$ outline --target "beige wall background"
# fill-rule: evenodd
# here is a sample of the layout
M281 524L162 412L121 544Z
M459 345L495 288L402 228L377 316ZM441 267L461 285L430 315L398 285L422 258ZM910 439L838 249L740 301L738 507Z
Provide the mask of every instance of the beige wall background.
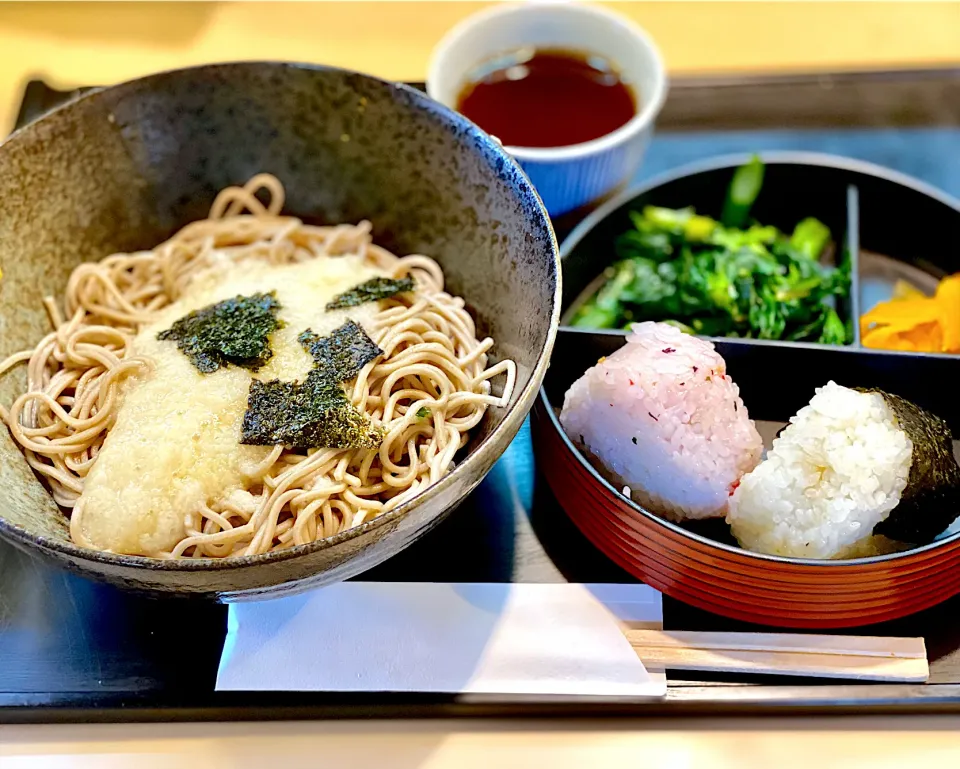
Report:
M25 80L37 75L60 87L111 83L159 70L218 60L273 58L326 63L402 80L422 80L431 48L452 25L491 2L214 2L176 3L0 2L0 130L12 124ZM812 70L939 66L960 62L960 0L941 2L603 2L636 20L653 34L673 73Z

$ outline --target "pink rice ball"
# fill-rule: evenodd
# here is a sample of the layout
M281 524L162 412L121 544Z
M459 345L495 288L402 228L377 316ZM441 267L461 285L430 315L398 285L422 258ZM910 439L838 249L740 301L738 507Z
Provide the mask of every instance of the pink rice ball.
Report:
M743 475L757 467L763 452L763 442L740 397L738 387L726 372L726 364L711 342L691 336L668 324L645 322L634 325L623 347L585 372L566 393L560 421L569 438L588 453L608 479L646 509L674 521L725 516L729 498Z

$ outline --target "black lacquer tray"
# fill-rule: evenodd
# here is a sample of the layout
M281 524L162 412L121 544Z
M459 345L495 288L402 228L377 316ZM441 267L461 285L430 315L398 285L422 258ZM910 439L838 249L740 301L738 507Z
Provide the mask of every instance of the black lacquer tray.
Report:
M353 717L744 714L907 712L960 712L960 598L893 623L858 629L858 633L925 637L932 675L927 685L859 685L802 679L737 678L671 673L667 698L657 702L464 696L316 693L217 693L212 690L226 628L227 607L188 600L143 599L57 570L0 543L0 722L267 719ZM956 195L960 189L960 70L675 80L641 178L689 161L737 150L792 149L848 154L902 170ZM363 580L436 581L620 582L634 580L592 547L566 517L535 468L529 429L525 427L482 485L447 522L403 553L363 576ZM664 599L665 627L675 629L745 630L750 627ZM75 93L55 92L37 80L26 87L19 122L27 122Z

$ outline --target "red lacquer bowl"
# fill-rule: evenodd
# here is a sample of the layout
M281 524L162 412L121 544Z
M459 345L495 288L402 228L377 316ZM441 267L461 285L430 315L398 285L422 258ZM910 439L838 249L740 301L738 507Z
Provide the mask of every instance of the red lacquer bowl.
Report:
M560 505L589 540L619 566L665 594L711 612L749 622L782 627L827 629L859 626L890 620L924 610L960 592L960 536L903 553L844 561L820 561L766 556L710 540L656 516L622 495L596 471L564 434L545 392L541 392L531 418L537 461Z
M565 391L586 369L624 344L625 332L566 327L562 318L551 362L532 417L537 462L562 507L587 538L610 559L646 583L679 600L728 617L772 626L806 628L835 628L859 626L897 618L925 609L960 592L960 533L924 547L890 555L843 561L793 559L756 554L737 547L732 540L716 541L650 514L607 482L565 436L553 408L561 406ZM836 311L855 328L862 298L861 280L888 280L898 262L912 281L918 274L918 258L934 268L926 277L960 271L960 252L944 247L943 232L954 232L960 223L960 202L901 174L850 159L797 153L763 153L765 181L750 214L760 221L790 232L800 218L814 216L830 229L836 245L849 261L851 285L848 299L837 302ZM847 346L750 339L712 339L754 420L783 423L810 401L816 389L831 380L848 387L878 387L915 402L944 419L960 438L960 399L956 396L960 356L864 349L855 331ZM672 172L614 198L589 215L562 243L563 309L568 314L582 296L596 292L598 275L618 256L617 239L633 227L631 214L649 205L677 208L692 206L699 213L718 218L734 172L748 157L713 158ZM913 221L931 222L918 233Z

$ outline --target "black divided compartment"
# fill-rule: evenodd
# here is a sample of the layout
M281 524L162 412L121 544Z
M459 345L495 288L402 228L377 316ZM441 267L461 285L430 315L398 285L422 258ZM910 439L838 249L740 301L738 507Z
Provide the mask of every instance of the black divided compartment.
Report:
M758 221L789 231L803 218L814 215L830 227L838 246L849 248L853 258L851 300L848 307L838 308L842 317L858 318L869 306L861 307L861 283L866 275L875 283L902 268L904 277L924 275L931 281L960 270L960 251L955 244L960 225L960 203L920 182L876 166L844 158L783 152L760 154L767 167L763 188L751 213ZM713 338L753 418L783 422L809 401L815 389L831 379L845 386L877 387L896 393L941 416L950 424L955 438L960 437L960 356L862 349L858 333L853 344L841 347L807 343ZM748 156L721 158L679 170L616 198L586 219L563 243L563 311L567 311L615 258L614 241L631 227L629 212L650 204L673 208L692 206L700 213L718 217L733 172ZM573 329L562 324L545 387L552 406L561 407L565 390L585 369L623 344L624 331Z
M906 177L891 172L885 176L859 174L851 181L857 185L859 197L859 235L861 246L865 251L877 252L912 265L929 273L937 278L960 271L960 248L957 244L960 231L960 202L938 191Z

